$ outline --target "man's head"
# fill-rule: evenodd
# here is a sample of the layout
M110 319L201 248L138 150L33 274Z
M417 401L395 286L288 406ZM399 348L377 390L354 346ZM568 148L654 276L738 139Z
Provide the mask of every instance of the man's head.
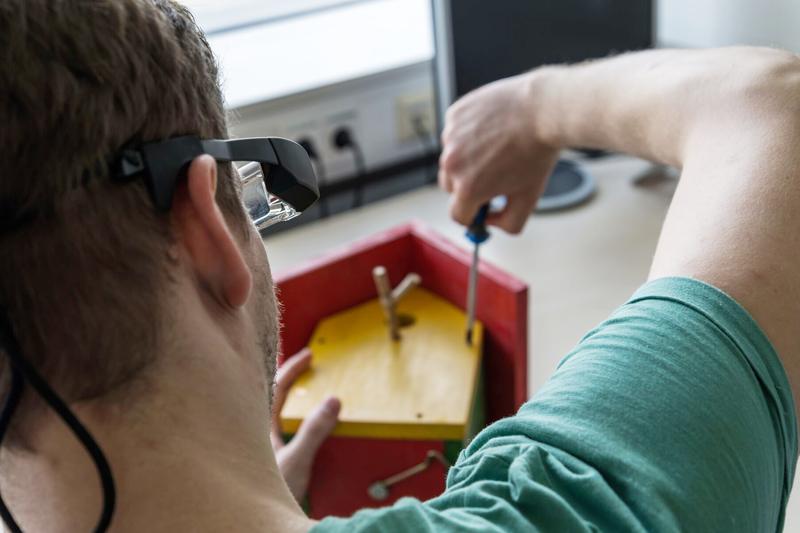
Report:
M187 10L167 0L1 0L0 5L0 306L6 309L26 357L68 402L121 394L173 346L172 323L185 312L182 288L193 287L208 313L224 325L227 309L246 308L249 316L260 318L243 348L260 347L274 366L277 332L277 316L265 254L241 204L235 173L207 157L196 159L177 191L171 213L157 213L143 183L115 184L109 180L108 161L125 145L191 134L205 139L226 137L226 122L213 55Z

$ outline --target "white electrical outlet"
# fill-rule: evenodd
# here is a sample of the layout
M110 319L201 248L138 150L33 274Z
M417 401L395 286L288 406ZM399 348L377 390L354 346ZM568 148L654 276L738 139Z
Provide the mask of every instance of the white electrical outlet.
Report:
M358 114L354 108L342 106L338 109L328 109L323 112L329 113L327 117L319 116L322 110L313 110L309 113L300 113L295 121L285 128L288 138L295 140L306 139L313 143L318 156L322 159L327 174L340 175L353 175L356 171L354 160L351 151L347 149L342 150L335 147L333 143L334 134L339 128L348 127L357 142L361 142L359 133Z
M433 134L435 119L433 92L428 90L424 90L413 93L405 94L397 97L395 104L396 114L396 133L398 142L403 143L413 140L418 140L423 132L429 136ZM419 124L414 123L419 120Z
M422 117L422 125L432 140L436 133L430 61L360 78L239 109L233 114L238 118L232 121L232 134L237 137L284 136L295 140L303 138L310 139L323 163L325 178L329 184L343 178L352 178L357 172L352 150L336 150L332 145L332 137L337 129L344 126L349 128L362 149L368 171L378 169L420 156L430 149L430 141L423 143L414 126L413 117Z

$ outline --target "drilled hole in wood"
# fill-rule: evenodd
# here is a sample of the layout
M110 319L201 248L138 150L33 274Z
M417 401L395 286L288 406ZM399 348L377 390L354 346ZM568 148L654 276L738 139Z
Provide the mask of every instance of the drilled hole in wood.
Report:
M415 317L411 315L402 313L397 315L398 324L400 328L406 328L412 326L416 321Z

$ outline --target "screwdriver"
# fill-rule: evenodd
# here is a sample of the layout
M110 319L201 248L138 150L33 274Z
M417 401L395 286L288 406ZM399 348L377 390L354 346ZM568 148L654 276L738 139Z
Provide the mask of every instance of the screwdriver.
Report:
M489 203L482 206L466 232L467 239L474 244L474 248L472 262L469 275L467 301L467 318L466 341L470 347L472 344L472 340L476 309L479 254L479 246L491 237L486 227L485 221L489 210Z

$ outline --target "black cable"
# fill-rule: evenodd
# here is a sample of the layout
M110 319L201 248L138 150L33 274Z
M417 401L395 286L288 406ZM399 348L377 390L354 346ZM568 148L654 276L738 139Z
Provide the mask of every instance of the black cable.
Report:
M358 178L363 178L367 173L364 155L361 147L348 127L340 127L334 134L333 141L334 147L340 150L346 149L350 149L353 154L356 171ZM357 208L363 206L363 179L359 179L354 189L353 208Z
M423 148L426 153L436 153L439 149L438 143L434 140L428 128L425 127L423 115L415 115L412 121L415 132ZM428 175L426 179L427 184L438 182L438 178L435 165L429 165L427 168Z
M0 444L5 436L10 425L11 419L19 404L23 390L24 381L22 375L17 367L9 360L9 367L11 374L10 387L9 392L0 415ZM5 502L0 495L0 516L8 527L11 533L21 533L21 531Z
M366 175L366 166L363 152L359 144L353 138L352 150L354 155L354 159L358 176L362 178ZM363 204L363 180L361 185L357 187L354 192L354 207L361 207Z
M55 412L64 422L84 447L94 463L100 479L103 495L103 508L94 532L103 533L109 528L116 502L116 494L113 477L109 464L101 449L92 436L65 403L27 361L23 356L9 319L3 310L0 310L0 346L4 347L12 369L12 385L2 412L0 412L0 444L18 403L23 378ZM21 531L0 496L0 502L5 510L2 516L10 530L16 532Z

